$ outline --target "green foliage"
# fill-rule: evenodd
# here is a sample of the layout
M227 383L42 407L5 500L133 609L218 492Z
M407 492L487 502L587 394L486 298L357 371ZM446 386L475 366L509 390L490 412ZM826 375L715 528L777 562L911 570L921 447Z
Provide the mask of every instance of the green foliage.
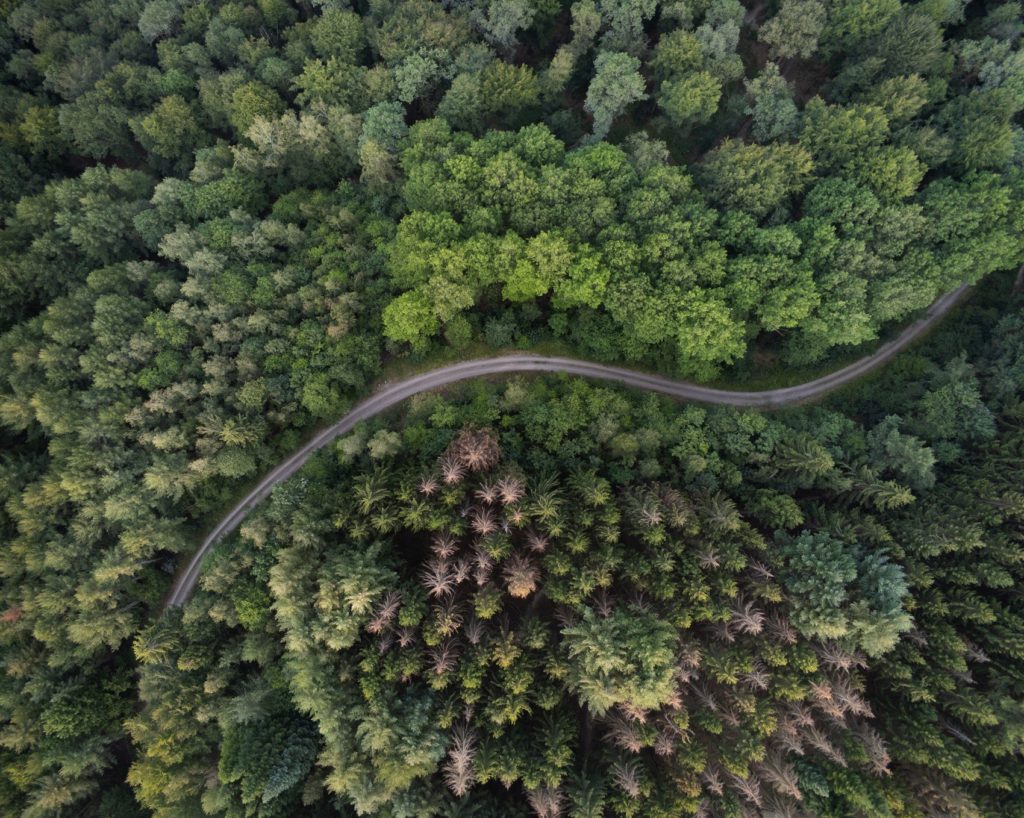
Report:
M926 349L914 349L835 412L800 411L786 418L675 407L563 380L419 398L408 424L374 425L351 438L336 464L313 464L208 561L194 606L157 621L170 577L240 488L364 396L387 359L555 343L576 353L702 379L824 361L880 336L962 282L980 283L975 299L1008 289L985 278L1024 259L1020 122L1024 98L1020 3L783 0L780 4L479 0L114 2L0 2L0 587L0 745L0 814L15 816L347 815L355 808L382 815L737 815L746 809L786 814L798 786L801 810L823 815L1022 815L1020 582L1020 325L1009 304L983 303ZM672 691L663 662L646 685L620 676L594 686L658 704L642 714L621 701L585 719L561 631L581 625L586 609L674 635ZM422 585L433 534L455 534L463 557L493 560L489 580L457 582L449 610ZM446 484L437 457L463 423L497 429L506 460ZM872 660L794 631L804 599L810 629L863 645ZM828 539L791 575L783 554L803 533ZM527 494L499 508L476 493L513 477ZM390 591L401 594L393 629L369 630Z
M404 450L370 457L379 467L351 477L353 488L333 488L327 506L321 493L274 517L273 539L284 542L268 575L295 702L315 718L326 743L320 757L330 783L358 810L376 809L446 787L458 798L477 797L476 783L521 781L535 809L569 778L581 775L575 707L587 711L604 746L596 769L625 793L642 792L671 804L702 788L699 776L741 771L767 757L766 741L779 726L780 707L811 696L808 685L838 685L847 708L863 708L857 681L823 674L813 649L792 630L768 566L747 570L765 545L724 494L673 489L668 484L633 483L615 462L635 462L635 452L609 432L601 433L608 476L577 468L567 480L540 461L526 473L521 464L502 464L495 432L470 426L455 434L436 426L445 413L426 405L404 436L427 443L428 459ZM635 417L656 425L636 432L647 452L677 447L705 420L695 411L666 440L657 435L672 411L578 384L567 415L562 394L537 395L517 412L506 415L508 441L537 441L527 452L548 451L552 467L595 446L587 418ZM695 745L705 748L671 784L657 781L658 760ZM851 605L867 611L886 594L884 560L861 592L851 588ZM292 517L312 512L333 520L323 540L295 536ZM592 782L572 797L584 808L608 798ZM790 668L787 684L773 685L767 667ZM358 679L351 687L326 692L327 678ZM733 697L742 704L725 722L715 714ZM583 420L580 430L552 438L552 430ZM237 699L224 716L235 719L249 708ZM818 644L815 649L844 659L841 649ZM819 752L834 752L831 743L819 741ZM324 486L343 483L324 473ZM703 682L692 685L698 665ZM880 636L863 637L874 648Z
M776 208L787 204L790 197L804 189L815 166L810 153L798 146L784 145L761 146L744 144L734 140L727 140L706 156L698 171L705 190L712 202L725 208L749 213L758 218L766 216Z
M667 623L642 612L617 610L602 618L588 608L579 624L562 630L563 644L569 658L568 675L569 683L589 710L596 715L603 715L616 705L625 705L645 710L658 708L671 698L673 691L675 632Z
M873 657L894 647L900 633L909 629L912 622L901 606L907 589L900 567L887 562L886 556L876 553L865 554L861 547L848 544L823 532L804 532L794 538L776 537L785 567L780 577L786 590L794 597L795 609L792 617L794 626L808 637L844 640ZM852 603L849 594L855 586L856 592Z
M786 59L795 57L808 58L814 54L818 45L818 40L825 28L827 16L825 5L818 0L783 0L778 13L762 26L759 31L759 39L769 45L772 57Z
M150 114L140 120L136 128L136 135L145 148L157 156L172 159L189 156L203 139L204 133L196 121L192 110L187 101L177 94L162 99Z
M646 98L644 79L639 75L640 61L627 53L612 51L600 51L595 60L595 75L588 88L584 108L593 118L592 142L604 139L610 130L613 120L625 112L631 104Z
M310 720L289 713L266 717L257 722L245 722L228 727L223 733L218 764L218 776L221 784L237 786L239 799L245 809L238 814L265 817L287 814L294 808L298 793L298 786L309 773L317 753L316 730Z
M752 133L759 142L766 143L782 137L791 136L795 131L800 115L792 96L792 92L789 85L781 75L777 63L766 63L765 69L759 76L746 82L746 90L752 102L745 112L753 118Z
M396 341L409 343L414 349L425 349L430 336L437 332L439 323L433 312L429 299L422 292L410 291L399 296L386 307L383 313L384 332L390 338Z
M475 22L480 28L485 38L491 43L502 48L509 49L518 44L517 31L528 28L538 10L533 4L519 0L494 0L481 9L474 9Z
M699 124L708 121L715 114L721 94L721 86L717 79L708 72L698 72L676 80L670 80L662 83L658 96L658 104L674 125L683 126Z
M969 95L958 97L950 102L941 115L954 144L952 161L965 170L975 170L1005 167L1018 151L1011 122L1012 117L1021 107L1004 88L974 89Z
M515 124L527 119L538 102L540 89L537 77L530 66L522 65L516 66L500 61L493 61L480 73L480 91L484 111L497 116L499 120Z
M310 41L318 56L323 59L336 58L344 63L355 64L359 62L366 44L366 39L363 18L351 11L328 7L316 20L310 34Z
M257 118L272 119L277 118L284 111L284 103L276 92L264 84L257 82L250 82L238 86L232 94L230 105L230 120L238 134L244 134Z
M121 674L104 680L84 679L79 685L67 686L50 700L40 714L39 725L46 736L62 739L82 739L95 736L116 728L117 724L126 714L126 703L123 697L131 682Z

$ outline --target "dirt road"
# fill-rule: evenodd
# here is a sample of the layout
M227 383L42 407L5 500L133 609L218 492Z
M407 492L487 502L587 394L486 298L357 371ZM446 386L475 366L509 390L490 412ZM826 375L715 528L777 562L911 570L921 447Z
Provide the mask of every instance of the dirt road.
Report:
M293 475L312 454L338 437L351 431L359 422L373 417L416 394L468 379L511 373L565 373L593 379L611 381L634 388L661 393L678 399L708 404L769 409L798 404L816 399L882 365L925 332L954 306L969 288L964 286L939 298L922 317L870 355L827 375L796 386L756 392L748 392L717 389L671 378L638 372L630 369L569 358L518 354L469 360L441 367L395 383L385 384L335 423L323 430L268 473L210 532L172 586L164 607L181 606L191 597L200 576L203 560L217 542L236 528L252 509L264 500L276 485Z

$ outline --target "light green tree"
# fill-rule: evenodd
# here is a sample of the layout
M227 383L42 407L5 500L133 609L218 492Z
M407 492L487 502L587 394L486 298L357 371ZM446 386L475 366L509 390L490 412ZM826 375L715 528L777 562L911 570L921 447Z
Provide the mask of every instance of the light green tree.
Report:
M635 56L622 52L601 51L595 61L595 73L588 88L584 107L593 117L593 128L590 142L601 141L608 133L615 118L625 112L630 104L647 98L645 81L639 72L640 62Z
M789 59L795 57L806 59L812 56L817 49L818 41L825 27L826 21L826 8L820 0L783 0L779 12L759 29L758 38L770 46L770 53L773 58Z
M656 96L659 106L674 125L682 127L703 123L711 119L717 110L722 91L721 83L706 70L684 75L678 79L667 80L663 82Z
M631 607L616 609L606 616L600 616L591 609L586 608L579 624L562 629L563 645L568 661L568 680L571 687L594 714L601 716L617 704L627 704L642 709L655 709L670 699L674 691L675 647L676 636L674 627L649 612Z

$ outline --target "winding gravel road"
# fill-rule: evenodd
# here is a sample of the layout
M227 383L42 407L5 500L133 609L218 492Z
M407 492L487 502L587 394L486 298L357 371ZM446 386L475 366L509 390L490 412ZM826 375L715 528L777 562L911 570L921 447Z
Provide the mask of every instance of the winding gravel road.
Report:
M757 392L722 390L624 368L569 358L519 354L474 359L440 367L395 383L387 384L358 404L342 418L316 435L267 474L209 533L173 585L164 607L180 606L189 600L197 584L204 559L218 541L238 527L251 510L265 499L276 485L293 475L317 450L350 431L360 422L373 417L416 394L468 379L516 372L565 373L594 379L612 381L634 388L661 393L678 399L708 404L770 409L806 402L822 396L883 364L926 331L958 302L969 288L963 286L937 299L922 317L870 355L832 373L800 385Z

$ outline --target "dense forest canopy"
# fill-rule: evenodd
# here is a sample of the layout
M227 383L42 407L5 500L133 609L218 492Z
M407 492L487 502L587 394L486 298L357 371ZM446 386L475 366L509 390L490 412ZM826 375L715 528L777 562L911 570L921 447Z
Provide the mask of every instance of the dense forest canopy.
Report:
M828 407L776 415L690 407L570 380L481 384L449 397L424 396L399 415L356 429L283 486L209 562L191 605L146 629L135 641L145 711L126 722L140 752L128 775L140 800L158 814L187 815L198 800L237 815L341 814L422 815L579 815L1008 816L1024 814L1021 725L1024 721L1024 618L1020 600L1022 520L1024 328L1020 315L972 308L922 355L910 353L890 372ZM996 329L973 339L982 354L943 359L943 350L987 323Z
M734 816L753 814L892 817L1024 815L1024 605L1021 597L1024 335L1007 272L1024 262L1024 13L1019 2L940 0L452 0L0 0L0 813L25 818L345 815ZM160 613L173 572L244 485L403 364L507 348L557 348L702 380L776 367L830 365L963 283L980 283L975 304L928 346L830 406L779 416L682 406L567 380L525 381L426 398L346 439L291 481L205 567L202 592L181 612Z

